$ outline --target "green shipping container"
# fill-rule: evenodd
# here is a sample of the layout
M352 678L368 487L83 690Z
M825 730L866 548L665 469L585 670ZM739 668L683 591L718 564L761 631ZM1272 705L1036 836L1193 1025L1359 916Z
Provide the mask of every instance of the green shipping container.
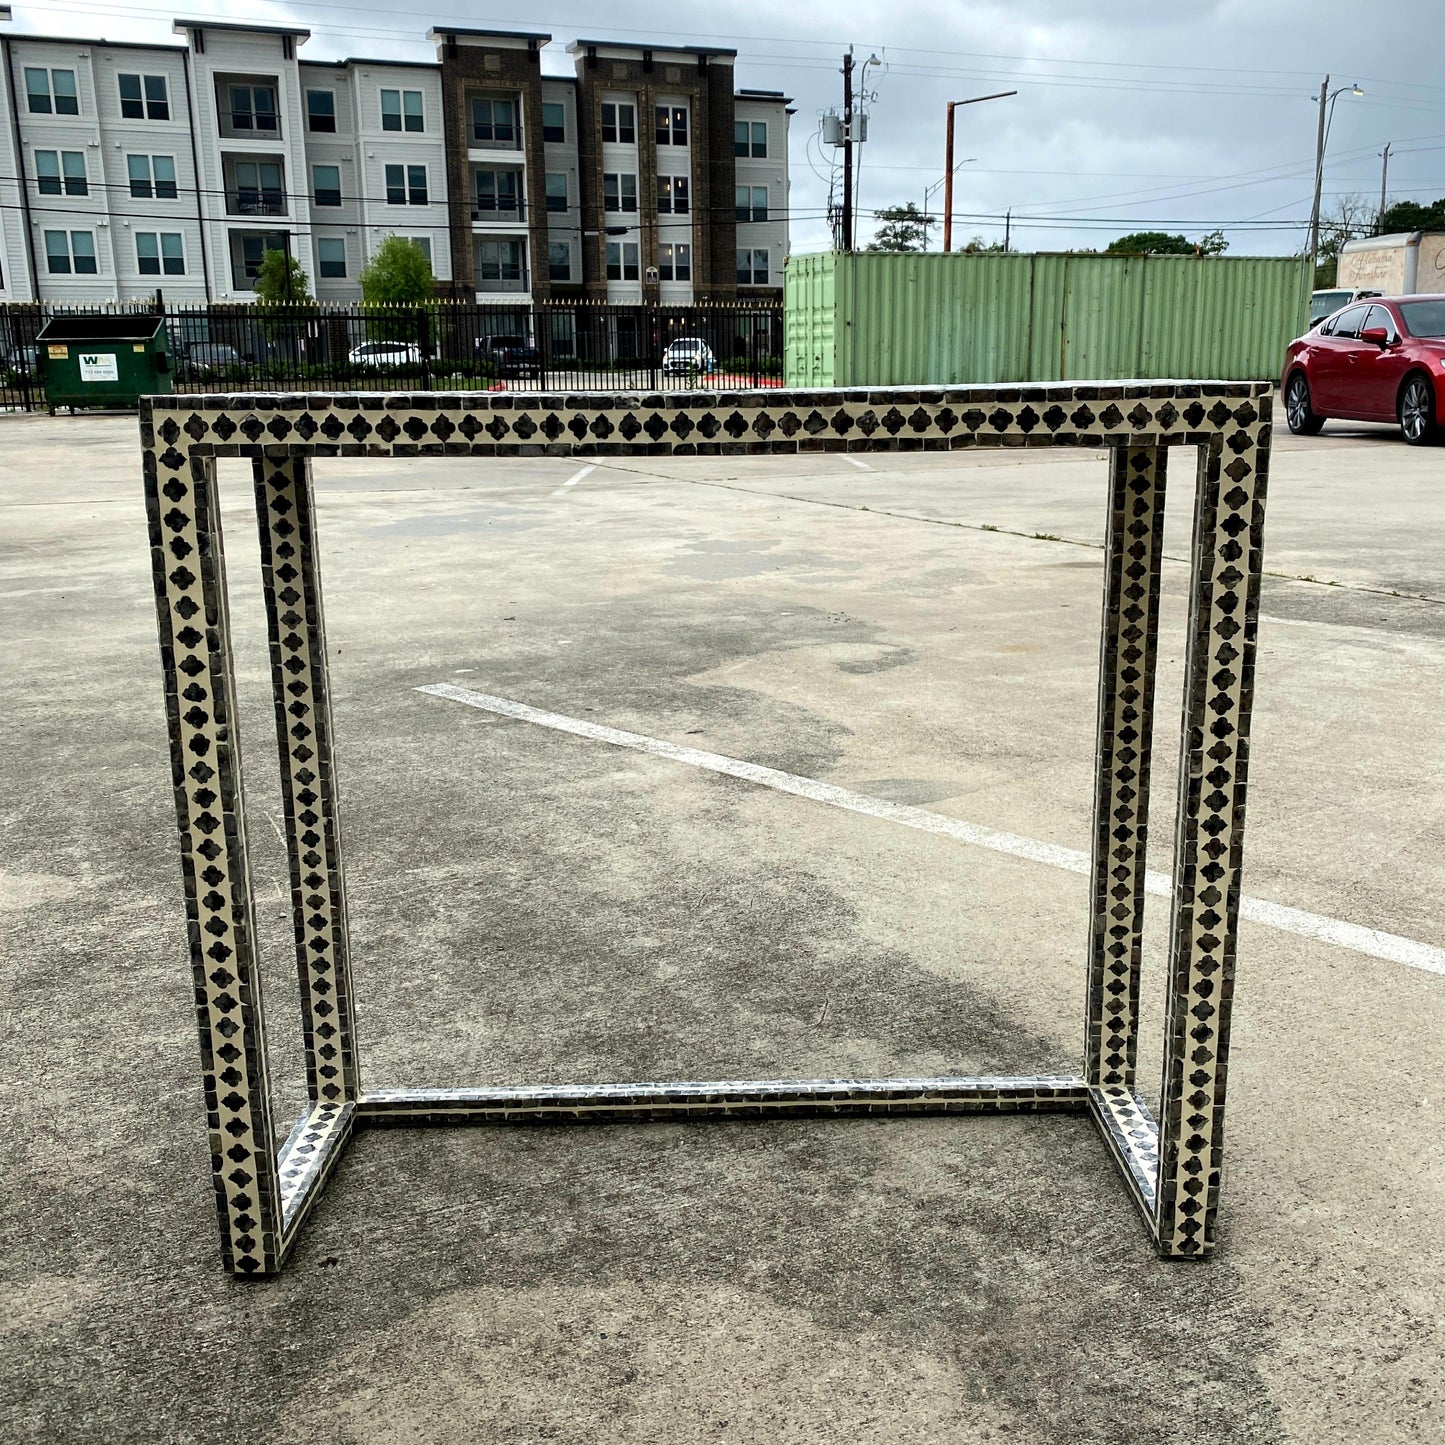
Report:
M86 406L133 407L140 396L173 392L169 336L162 318L151 313L121 313L58 315L43 324L35 339L38 368L49 408Z
M1146 378L1264 380L1278 377L1287 343L1305 330L1312 275L1307 258L1138 256L1079 254L821 254L789 257L785 275L785 379L789 387L988 383Z

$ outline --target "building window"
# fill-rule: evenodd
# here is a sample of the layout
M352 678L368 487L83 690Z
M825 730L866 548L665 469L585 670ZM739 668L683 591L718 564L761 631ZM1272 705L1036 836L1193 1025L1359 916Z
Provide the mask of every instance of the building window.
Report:
M77 115L79 111L75 72L69 69L51 69L26 67L24 71L29 112L35 114Z
M514 240L482 241L479 250L479 279L486 281L518 281L522 280L521 243Z
M657 208L660 214L682 215L689 213L689 179L685 177L661 176L657 177L658 193Z
M34 154L37 188L41 194L52 195L64 194L85 196L89 194L84 152L37 150Z
M739 157L767 158L767 126L765 122L734 121L734 154Z
M313 196L314 204L319 207L339 207L341 203L341 183L339 166L327 165L314 165L313 170Z
M384 168L388 204L399 204L427 205L428 201L427 168L423 165L388 165Z
M688 145L688 113L686 107L672 107L660 105L655 108L656 116L656 145L661 146L668 145L683 146Z
M637 212L637 178L634 174L604 173L604 210L610 213Z
M659 279L663 281L674 281L685 282L691 280L691 249L688 243L665 243L659 246Z
M632 145L636 144L635 115L635 105L628 103L604 103L601 108L602 122L602 138L604 142Z
M606 246L606 276L608 280L630 280L634 281L639 279L639 248L637 243L625 242L608 242Z
M272 85L228 85L230 121L233 130L277 133L279 129L276 105L276 91Z
M44 234L48 273L53 274L97 275L98 271L93 233L86 231L46 230Z
M565 143L566 138L565 125L565 106L559 102L544 102L542 106L543 134L544 143Z
M307 89L306 94L308 128L311 132L322 133L336 133L335 100L333 91Z
M767 285L769 281L769 251L765 249L738 249L737 254L737 284L742 285Z
M479 98L472 101L472 132L474 141L492 145L514 146L518 141L516 106L512 100Z
M382 129L386 131L424 132L423 93L418 90L382 89L380 93Z
M735 218L737 222L765 222L768 218L768 199L766 186L757 187L737 186L735 190Z
M265 253L276 250L290 253L285 236L274 234L244 234L239 237L240 245L240 277L252 282L258 277Z
M565 173L547 173L545 178L546 204L548 212L566 212L569 204L568 195L568 181Z
M131 119L170 120L167 80L164 75L122 74L117 75L122 117Z
M183 240L180 233L163 233L137 232L135 236L138 270L143 275L185 275Z
M282 179L282 165L277 162L238 161L234 163L234 181L235 189L234 212L240 214L285 214L286 208Z
M430 236L416 236L406 238L412 244L419 248L425 257L430 267L432 260L432 245Z
M139 199L176 199L178 195L174 157L159 155L152 156L132 154L127 156L127 164L131 197Z
M347 274L346 264L345 243L342 238L320 238L317 242L318 270L320 278L333 279L344 279Z
M571 267L571 247L569 242L548 242L549 279L553 281L570 281L572 276Z
M511 169L497 171L479 170L475 171L476 212L504 212L516 216L521 214L518 184L520 172Z

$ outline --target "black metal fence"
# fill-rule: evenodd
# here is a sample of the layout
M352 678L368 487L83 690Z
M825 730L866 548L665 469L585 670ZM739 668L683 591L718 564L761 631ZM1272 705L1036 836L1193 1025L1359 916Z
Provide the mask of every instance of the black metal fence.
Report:
M175 389L181 392L322 389L650 390L781 386L784 312L777 305L709 304L681 306L574 303L535 307L438 302L416 307L205 305L138 304L103 307L57 303L0 306L0 408L38 409L46 404L34 336L51 316L141 311L162 316L169 334Z

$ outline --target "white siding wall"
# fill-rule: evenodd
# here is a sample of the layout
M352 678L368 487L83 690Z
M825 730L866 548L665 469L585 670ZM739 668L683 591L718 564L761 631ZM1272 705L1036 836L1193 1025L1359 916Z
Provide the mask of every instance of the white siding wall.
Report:
M358 270L389 234L430 239L433 271L439 280L450 280L450 248L448 238L447 180L440 66L385 66L370 61L349 65L357 159L355 166L362 200L362 229L357 237L348 237L348 264L353 240L359 243ZM384 89L422 91L424 127L422 132L386 131L382 128L380 91ZM424 205L387 203L386 165L426 166L428 203Z
M239 32L211 28L204 30L204 53L193 55L197 139L213 273L213 294L217 300L248 300L253 294L249 286L235 286L231 258L232 232L290 231L292 252L315 283L316 267L310 229L309 176L305 162L303 111L298 61L284 58L282 35ZM226 215L224 156L281 155L288 212L283 216L245 218ZM241 138L222 137L218 105L226 103L224 95L217 97L217 75L243 75L266 79L276 85L280 134L263 133Z
M313 199L311 210L314 238L341 239L345 245L347 274L345 279L322 278L318 272L313 278L313 291L320 301L344 301L360 299L358 276L364 262L362 239L363 213L361 173L358 161L353 78L345 66L299 63L302 98L301 123L305 156L305 187ZM305 96L308 89L332 93L336 132L313 132L309 127ZM318 165L333 166L338 170L342 203L340 207L315 206L313 170Z
M658 198L656 193L643 197L643 215L657 218L659 244L688 245L691 262L696 263L696 248L693 235L695 216L693 209L696 184L692 159L698 138L694 134L694 116L688 96L658 94L655 104L669 108L684 107L688 113L687 146L660 145L655 148L657 174L659 178L666 176L687 178L689 185L689 209L686 215L661 214L657 208ZM691 280L683 281L661 279L658 298L664 304L682 305L691 303L694 297L695 273ZM648 125L655 128L655 113L650 112L646 119Z
M571 269L570 282L577 285L582 281L581 192L578 139L577 88L575 81L544 78L541 86L543 102L563 104L565 116L565 141L544 143L546 172L566 175L568 179L568 208L566 212L549 212L547 218L548 241L569 245ZM533 276L546 277L550 258L545 255L533 258Z
M102 131L99 164L103 169L115 271L115 294L122 299L147 296L160 289L168 301L202 301L205 297L196 175L193 163L183 53L177 50L139 51L98 45L92 48L96 97ZM118 78L120 74L165 75L170 115L168 121L122 117ZM133 155L172 157L177 191L175 199L131 196L128 157ZM181 234L185 271L183 275L141 274L138 264L136 234Z
M787 163L788 119L785 103L738 97L735 103L735 119L740 122L764 122L767 126L767 158L736 157L736 186L767 187L769 221L739 223L737 230L737 249L767 249L769 256L769 285L777 287L783 286L783 267L788 251L788 227L789 183Z
M603 227L625 225L630 229L625 235L604 237L604 245L616 243L636 248L639 269L637 279L607 280L607 297L609 301L621 303L640 302L643 298L640 219L643 213L640 208L638 212L604 212ZM639 145L600 140L601 170L603 174L631 175L637 179L639 208L647 204L640 190ZM640 135L642 128L652 123L652 115L643 115L637 92L607 90L600 97L602 104L626 104L633 107L635 119L635 136ZM651 207L655 211L655 196Z

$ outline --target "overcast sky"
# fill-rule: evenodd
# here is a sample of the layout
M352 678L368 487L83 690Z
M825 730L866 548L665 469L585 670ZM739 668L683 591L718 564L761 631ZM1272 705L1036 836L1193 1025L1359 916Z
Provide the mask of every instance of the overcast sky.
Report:
M1332 88L1357 82L1366 95L1341 94L1335 106L1325 170L1325 211L1351 192L1378 201L1382 147L1393 141L1388 195L1429 201L1445 193L1445 0L1143 0L904 0L677 3L617 0L605 7L576 0L422 0L407 13L383 0L185 0L173 10L161 0L60 0L50 4L15 3L11 31L172 42L171 19L176 14L308 27L302 59L354 55L434 59L424 33L433 24L545 30L554 36L549 70L570 70L563 46L577 37L736 47L738 86L785 90L796 102L791 149L793 250L826 249L829 168L840 153L818 146L819 114L841 100L840 54L851 43L859 63L875 51L884 64L869 68L870 140L861 149L860 210L914 200L943 175L945 101L1016 88L1018 95L957 111L957 172L954 242L1003 236L1003 212L1012 208L1014 248L1052 250L1101 245L1127 230L1164 229L1194 237L1222 226L1234 252L1281 254L1299 249L1310 206L1319 84L1328 71Z

